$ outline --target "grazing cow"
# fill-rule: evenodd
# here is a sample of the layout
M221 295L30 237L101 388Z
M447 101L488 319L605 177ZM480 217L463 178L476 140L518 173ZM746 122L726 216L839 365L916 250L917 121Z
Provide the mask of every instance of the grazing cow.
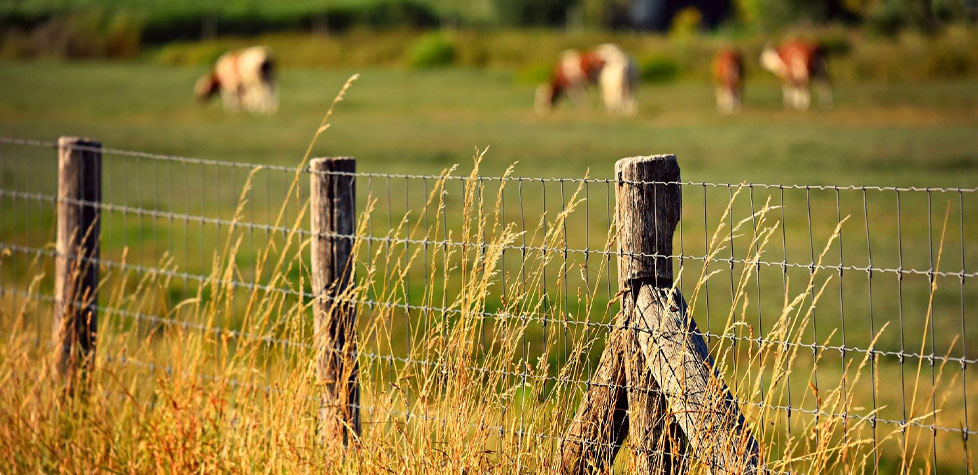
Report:
M637 110L637 104L634 96L634 92L637 81L637 69L632 58L619 47L613 44L605 44L598 47L595 52L602 60L604 65L601 69L599 80L601 96L606 109L610 113L614 114L633 115Z
M716 105L719 112L729 114L739 111L741 107L744 81L744 65L742 56L738 50L731 48L720 50L714 57L712 68L713 75L716 87Z
M774 73L782 80L783 96L783 102L786 107L802 110L807 110L811 101L811 88L813 84L818 89L820 102L829 108L832 104L832 94L830 80L828 73L825 52L820 46L814 43L800 40L783 43L777 47L766 47L762 53L760 60L763 67Z
M268 47L256 46L226 53L219 58L210 72L198 80L195 86L196 95L202 101L207 101L219 92L225 109L234 112L244 110L253 112L272 113L277 109L277 96L275 80L275 66L271 51Z
M563 96L567 96L572 102L580 103L589 85L597 84L605 107L612 114L630 114L635 112L636 106L633 93L636 80L636 69L630 57L616 45L604 44L591 51L581 52L572 50L562 53L560 60L553 70L549 82L537 87L535 104L537 111L541 113L549 112Z
M538 112L545 113L550 111L563 96L567 96L573 103L580 103L588 85L597 81L601 70L604 65L603 60L593 52L586 52L582 53L575 50L569 50L562 53L557 64L553 69L548 83L540 85L537 90L535 105Z

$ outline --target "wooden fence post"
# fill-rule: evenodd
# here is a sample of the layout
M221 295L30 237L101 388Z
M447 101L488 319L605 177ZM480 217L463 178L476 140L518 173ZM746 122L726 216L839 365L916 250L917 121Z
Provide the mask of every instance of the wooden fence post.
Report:
M75 137L61 137L59 141L58 158L59 176L57 214L57 225L54 332L56 348L58 348L58 369L67 380L69 391L80 378L85 376L93 363L97 324L97 289L99 277L101 177L101 142Z
M627 433L633 451L637 473L682 471L691 464L701 464L715 471L751 472L757 470L758 448L726 386L716 373L705 342L686 312L686 305L678 291L673 289L672 240L681 209L680 169L674 155L622 159L616 163L617 184L619 260L619 285L622 291L622 309L592 380L562 443L561 452L561 472L566 473L592 473L602 471L610 466Z
M672 419L681 431L690 463L715 471L739 473L755 472L758 464L758 444L749 431L736 402L715 368L704 338L687 312L686 303L677 289L673 288L672 257L672 239L681 211L681 192L679 167L674 155L622 159L616 162L619 241L620 245L619 272L621 282L627 287L622 308L629 313L629 324L644 358L646 369L658 384Z
M605 349L591 378L589 386L561 443L560 456L560 473L569 475L602 473L612 466L615 458L628 433L628 397L626 389L625 356L629 345L621 318L617 318L615 327L609 335Z
M673 234L680 215L681 197L679 166L674 155L664 155L651 157L619 160L616 164L616 201L619 254L619 287L622 293L621 307L628 346L624 358L627 372L629 416L629 438L633 451L636 470L641 473L650 473L682 471L688 462L684 457L687 442L671 418L662 387L649 367L649 359L643 351L640 343L643 330L636 321L634 296L638 285L649 283L658 287L671 287L673 281L671 251ZM628 180L658 182L664 184L651 186L645 185L640 193L623 194L623 184ZM640 163L632 176L620 168L623 163Z
M355 159L347 157L313 159L310 163L311 173L311 227L314 234L311 247L312 283L316 300L314 305L316 346L318 353L318 375L324 386L323 401L320 416L321 434L324 441L341 440L345 447L360 436L359 394L356 327L356 307L349 295L353 277L352 251L355 226Z
M640 473L664 472L670 473L680 468L683 441L674 424L670 424L661 390L649 371L632 321L631 276L626 272L619 272L619 287L622 292L622 310L617 316L603 354L585 395L562 443L561 472L567 474L600 473L612 465L616 455L626 436L630 439L636 471ZM635 237L623 237L623 224L618 221L620 247L631 248ZM627 255L619 255L619 270L626 266ZM659 167L658 172L663 176L668 176L672 169ZM671 283L671 267L663 266L663 275L668 274ZM675 176L671 181L678 181L678 165L675 165ZM671 247L672 230L668 230L669 242ZM619 193L618 199L620 208L622 198Z

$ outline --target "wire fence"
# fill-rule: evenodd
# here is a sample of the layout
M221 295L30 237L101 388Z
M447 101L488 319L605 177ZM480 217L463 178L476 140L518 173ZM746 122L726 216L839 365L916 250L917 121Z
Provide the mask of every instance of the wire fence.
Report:
M673 243L676 287L689 298L689 310L737 401L765 445L786 446L826 419L840 421L842 438L866 441L870 470L887 472L912 449L927 453L913 462L932 471L972 470L976 383L972 372L978 361L978 286L978 188L740 184L682 181L682 214ZM492 375L520 394L504 400L491 430L558 445L575 402L586 389L618 310L617 252L614 227L616 178L610 169L588 178L540 178L467 174L453 170L429 174L355 173L359 233L344 237L358 241L354 270L361 291L354 296L364 330L358 357L370 391L380 394L409 367L435 371L455 363L432 347L449 320L473 313L463 302L474 271L485 276L474 353L467 370ZM255 341L278 351L314 351L309 328L295 333L274 324L259 332L245 324L234 306L212 322L194 321L175 309L190 298L209 299L216 281L243 297L257 291L301 303L315 299L302 250L288 243L310 239L308 170L102 148L102 202L77 202L101 210L101 285L98 308L105 327L135 334L124 345L144 345L146 335L177 330ZM31 306L30 328L39 344L48 341L53 305L58 166L55 142L0 138L0 300L6 316ZM571 401L549 431L530 423L529 398L543 405ZM373 411L363 402L364 424L432 417L406 407ZM103 364L147 365L152 372L166 367L100 349ZM503 363L493 357L507 328L519 329L511 356ZM759 363L758 355L776 350L790 356L789 370ZM153 298L125 299L142 280L157 282ZM275 275L260 265L271 248L286 262ZM232 273L221 270L224 257L234 263ZM801 319L791 320L795 308L805 308ZM767 456L791 458L776 449Z

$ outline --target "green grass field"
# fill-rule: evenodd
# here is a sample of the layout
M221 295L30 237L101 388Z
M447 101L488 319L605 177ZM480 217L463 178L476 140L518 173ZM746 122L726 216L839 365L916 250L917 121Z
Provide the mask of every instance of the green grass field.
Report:
M497 173L519 160L519 175L580 177L588 168L595 177L610 177L614 161L621 157L653 153L677 153L685 176L689 180L818 184L886 184L952 186L973 184L978 172L978 87L973 80L911 84L838 84L835 109L804 114L781 110L778 84L757 73L748 84L744 114L723 118L714 112L711 86L704 81L644 87L639 91L640 114L633 118L609 118L595 106L575 109L564 104L553 116L539 117L532 112L533 85L516 83L508 72L476 70L411 71L366 70L338 111L332 129L315 155L355 155L362 170L373 171L435 170L452 163L468 163L475 147L490 146L485 173ZM331 96L353 71L287 70L281 73L281 109L273 117L227 116L216 103L204 107L193 102L192 83L204 71L146 64L94 63L3 63L0 72L0 132L9 136L52 139L60 135L84 135L101 139L106 146L259 163L292 164L298 161Z
M678 155L684 180L695 182L946 187L978 186L978 84L971 80L917 83L837 83L834 109L801 113L781 110L779 85L759 73L749 78L744 112L731 118L715 114L711 85L689 80L666 85L644 85L639 92L640 114L627 118L608 118L595 103L575 108L565 103L552 115L541 117L532 112L533 85L517 81L509 71L460 69L413 72L395 69L365 69L336 112L312 156L348 155L357 157L360 172L435 174L456 162L467 175L476 148L489 147L480 173L495 177L515 162L518 177L610 178L617 158L670 152ZM105 147L263 164L297 165L331 99L353 70L283 70L280 83L281 106L276 116L227 115L217 103L197 105L190 91L201 70L144 63L4 63L0 64L0 136L52 140L61 135L83 135L101 140ZM779 233L762 260L805 264L825 246L840 218L851 217L843 228L843 244L831 245L824 265L867 265L866 244L873 248L873 267L927 269L933 264L946 209L949 217L941 270L978 269L976 202L974 195L904 193L898 235L894 193L870 192L865 211L860 191L842 191L837 208L834 191L789 190L785 195L784 248ZM868 314L874 313L876 330L889 323L878 344L887 351L917 352L924 341L929 290L925 276L907 276L903 291L892 273L873 278L873 306L868 305L866 273L828 271L829 287L817 314L818 329L800 333L801 342L867 348L872 338ZM121 159L106 169L106 201L226 218L232 212L248 170L176 169ZM209 274L211 243L220 242L228 230L125 215L104 229L103 258L119 258L123 246L131 246L130 262L153 266L167 250L188 259L177 264L189 272ZM557 297L551 304L576 318L607 319L603 309L615 290L600 291L591 299L574 297L575 289L604 287L610 277L594 269L601 257L576 255L570 272L551 261L541 288ZM940 277L933 306L936 346L927 352L961 357L962 335L970 358L978 352L978 327L971 325L961 334L964 309L978 306L974 283ZM702 256L734 189L690 186L684 190L684 219L677 245L685 255ZM764 266L756 281L746 284L745 325L732 331L743 338L776 324L784 293L781 268ZM570 248L603 249L609 222L606 185L593 182L562 238ZM424 191L416 183L359 180L358 188L381 198L368 232L383 237L388 217L418 219ZM54 150L19 152L7 146L1 185L6 188L53 191ZM705 296L692 305L693 316L708 331L722 333L742 266L720 263ZM532 228L545 209L551 219L574 190L574 184L528 182L519 196L511 184L504 193L507 222L515 222L516 203L524 203ZM2 239L35 246L45 242L54 215L29 201L24 210L0 218ZM573 358L567 347L596 334L572 328L570 333L532 323L525 330L535 355L546 355L552 372ZM880 388L880 417L900 420L901 393L891 389L904 370L893 358L881 358L876 381L861 380L861 397L852 403L864 415L870 383ZM280 173L267 181L263 173L256 176L253 201L264 205L244 218L265 223L273 213L289 176ZM956 379L938 379L936 394L949 401L937 424L957 427L964 417L961 404L973 388ZM826 351L820 355L818 379L824 392L849 380L842 367L862 357ZM732 223L746 218L769 197L781 205L777 189L743 190L732 207ZM378 353L407 354L409 335L417 318L385 330L392 341L364 343ZM375 298L422 295L429 284L416 263L403 289L373 289ZM940 467L959 467L964 453L958 435L939 434ZM787 383L809 409L810 353L794 362L799 376ZM245 274L261 247L245 235L237 260ZM3 281L22 282L26 263L13 261L2 270ZM729 241L743 259L752 234L748 225ZM788 271L792 293L799 293L810 272L802 267ZM509 251L499 265L513 279L519 271L518 252ZM488 310L505 307L495 286L485 298ZM447 223L457 233L463 219L454 200ZM748 344L726 358L726 362L750 361ZM906 381L904 394L926 394L930 386ZM884 467L895 469L893 440L884 447ZM688 262L683 278L695 282L702 264ZM188 292L176 280L169 300L176 301ZM489 211L498 185L488 184L485 194ZM570 299L561 288L560 274L568 275ZM599 341L584 361L593 361L604 345ZM450 181L448 191L456 198L461 184ZM297 282L304 271L291 268L288 277ZM910 359L905 373L910 379L918 360ZM410 250L394 245L395 261ZM749 381L750 368L732 370ZM960 368L951 363L946 373L955 375ZM596 310L584 311L580 302L593 304ZM978 425L973 409L967 425ZM767 224L780 220L775 210Z

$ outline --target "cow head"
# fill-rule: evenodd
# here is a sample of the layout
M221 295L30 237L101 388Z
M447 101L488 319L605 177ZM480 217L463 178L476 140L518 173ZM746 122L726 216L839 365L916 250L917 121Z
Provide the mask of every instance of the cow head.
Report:
M198 79L194 88L195 94L199 101L206 102L218 92L220 88L220 82L214 73L210 73Z
M557 89L552 83L545 83L538 86L535 97L535 110L540 114L545 114L551 111L557 99L558 94Z
M591 52L580 55L580 67L588 81L594 82L597 81L601 71L607 61L602 55L596 52Z

